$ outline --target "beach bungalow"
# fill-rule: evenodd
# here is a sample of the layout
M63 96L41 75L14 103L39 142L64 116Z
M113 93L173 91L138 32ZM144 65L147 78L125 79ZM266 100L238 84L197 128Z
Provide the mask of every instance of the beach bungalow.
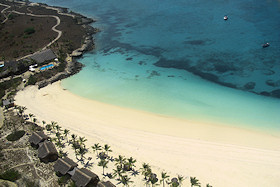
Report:
M5 107L7 109L13 107L14 107L14 101L11 99L6 99L4 100L3 101L3 107Z
M35 61L39 64L43 64L41 63L52 60L58 57L53 53L54 52L50 49L46 49L46 50L39 52L35 53L31 56L30 57L31 59Z
M38 148L39 147L39 143L40 143L48 139L48 138L50 138L41 131L37 131L39 132L35 132L29 137L29 141L32 147Z
M59 158L54 165L54 169L56 173L57 172L61 175L65 175L70 171L72 171L76 166L77 168L78 164L74 162L74 161L67 157L63 158Z
M97 187L117 187L109 181L105 181L107 182L99 182L97 185Z
M98 182L100 181L98 176L90 171L84 168L80 169L77 168L74 174L71 178L75 183L76 186L79 187L93 186L97 186Z
M39 157L41 161L46 163L56 161L58 158L58 153L53 143L49 141L48 142L47 140L39 144L38 153L38 157Z

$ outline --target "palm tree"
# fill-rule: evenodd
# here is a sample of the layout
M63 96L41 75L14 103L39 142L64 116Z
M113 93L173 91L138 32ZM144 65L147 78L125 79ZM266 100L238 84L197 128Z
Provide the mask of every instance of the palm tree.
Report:
M213 187L209 184L207 184L206 187Z
M36 123L37 122L37 118L34 117L33 119L33 123Z
M85 156L84 156L88 151L89 150L84 147L79 147L78 152L78 153L80 156L81 163L84 163L84 160Z
M178 175L178 180L180 187L184 179L184 177L180 175Z
M73 142L75 142L76 141L77 135L73 134L71 136Z
M26 107L24 107L18 106L17 109L18 107L18 111L21 117L23 116L24 110L26 110Z
M112 150L111 150L109 145L107 144L105 144L103 149L105 149L103 150L107 152L107 156L108 154L108 152L112 152Z
M62 132L64 132L64 136L67 140L68 143L68 136L70 132L71 131L67 129L63 129L65 130Z
M151 167L148 165L150 164L144 163L142 164L142 168L139 169L142 170L142 175L144 175L144 179L147 180L147 177L150 176L151 172L152 174Z
M123 168L124 162L125 164L126 158L123 156L119 155L118 158L115 158L116 165L119 166L121 167L119 168Z
M106 159L102 159L98 162L98 166L102 166L103 168L103 176L104 174L104 168L107 168L108 161L104 160Z
M35 117L35 115L31 113L29 113L30 120L32 121L32 117Z
M82 145L88 140L84 137L79 137L79 143Z
M72 147L73 149L77 160L79 160L78 157L79 154L77 150L80 149L80 145L75 141L72 142Z
M56 132L60 132L61 130L61 126L57 125L54 126L56 130Z
M52 130L54 130L57 123L58 122L51 121L51 126Z
M126 160L128 160L128 164L131 171L133 168L134 166L135 168L136 159L135 159L132 157L131 157Z
M130 178L126 175L122 176L121 176L119 180L121 184L122 183L124 186L128 186L130 185L128 184L133 182L129 179L132 179Z
M95 146L92 146L93 151L97 153L97 157L98 155L98 151L101 150L102 150L100 145L99 144L99 143L95 144L93 145Z
M161 174L161 178L163 178L159 181L163 183L163 187L165 187L165 180L166 180L171 176L168 176L166 172L162 172Z
M50 132L51 130L52 129L50 124L47 124L46 126L46 130Z
M118 179L116 180L120 180L121 177L124 172L122 168L118 165L117 165L116 169L113 169L113 175L114 177L118 176Z
M45 127L46 121L43 120L42 122L43 126L44 127Z
M197 177L190 177L191 187L196 186L200 186L199 180L197 179L195 178Z

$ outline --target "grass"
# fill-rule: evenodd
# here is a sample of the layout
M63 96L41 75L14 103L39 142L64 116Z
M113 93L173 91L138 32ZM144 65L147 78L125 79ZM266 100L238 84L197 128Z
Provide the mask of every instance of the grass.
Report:
M0 179L12 181L13 182L19 179L21 176L18 171L17 171L13 169L9 170L8 170L3 173L0 175Z
M19 131L16 131L7 136L7 140L10 141L15 141L19 140L23 135L24 137L25 131L23 130Z

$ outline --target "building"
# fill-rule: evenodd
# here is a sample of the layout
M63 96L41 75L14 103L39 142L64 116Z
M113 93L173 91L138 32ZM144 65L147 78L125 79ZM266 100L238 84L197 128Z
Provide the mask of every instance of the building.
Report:
M105 181L107 182L99 182L97 185L97 187L117 187L109 181Z
M43 133L42 131L37 131L39 132L35 132L29 137L29 141L33 147L37 148L39 147L39 143L40 143L48 139L48 136Z
M31 59L35 61L39 64L41 64L45 62L50 61L57 58L57 57L53 52L51 49L46 49L46 50L39 52L35 53L31 56L30 57Z
M58 159L55 164L54 167L55 172L57 172L62 175L66 175L69 171L72 171L76 166L77 168L78 164L74 162L74 161L67 157L66 157L62 159L60 158Z
M49 141L48 142L47 140L39 144L38 153L38 157L39 157L41 161L46 163L56 161L58 158L58 153L53 143Z
M79 187L93 186L97 186L97 185L99 181L99 177L95 174L88 170L84 168L80 169L76 168L76 170L74 174L71 178L75 183L76 186Z
M13 107L14 107L14 101L11 99L6 99L4 100L3 101L3 107L5 107L7 109Z

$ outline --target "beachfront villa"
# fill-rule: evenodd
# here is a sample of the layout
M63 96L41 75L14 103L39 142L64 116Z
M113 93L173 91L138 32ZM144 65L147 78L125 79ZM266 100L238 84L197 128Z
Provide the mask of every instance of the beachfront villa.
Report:
M43 64L42 63L56 59L57 57L51 49L48 49L35 53L31 56L30 55L30 59L34 60L35 61L39 64Z
M38 152L38 156L41 161L46 163L56 161L58 158L58 153L53 143L49 141L45 141L39 144Z
M38 148L40 143L43 142L49 138L49 137L42 132L43 131L37 131L39 132L34 132L29 138L29 143L30 143L32 147Z
M71 159L67 157L63 157L65 158L59 158L56 162L54 166L54 171L59 173L61 175L65 175L70 173L67 173L71 171L78 166L78 164L76 163Z
M75 183L77 187L84 187L88 185L97 186L98 182L100 181L98 176L92 172L84 168L80 169L77 168L74 174L71 178Z

